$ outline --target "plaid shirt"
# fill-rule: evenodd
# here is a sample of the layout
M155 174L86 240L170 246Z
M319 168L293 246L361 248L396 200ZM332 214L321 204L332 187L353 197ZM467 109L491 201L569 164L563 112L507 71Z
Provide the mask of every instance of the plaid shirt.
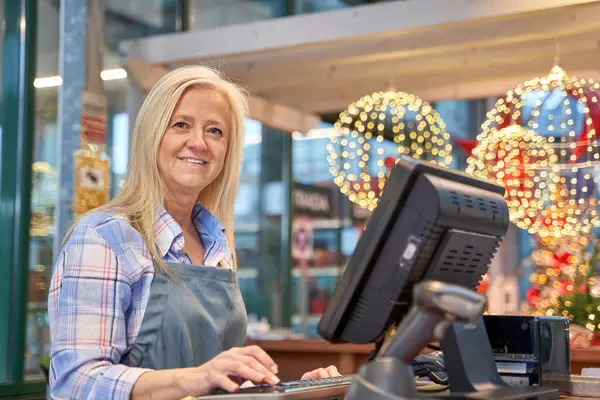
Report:
M125 218L108 212L98 212L85 217L74 230L57 259L49 292L48 309L51 337L50 394L53 399L119 399L128 400L135 381L148 369L128 367L119 363L130 350L138 334L148 300L154 271L150 253L141 236L128 222ZM223 225L197 202L192 213L192 219L205 248L205 265L233 267L233 258L227 246ZM191 260L182 250L184 243L182 228L164 209L154 226L155 243L160 256L167 262L191 264Z

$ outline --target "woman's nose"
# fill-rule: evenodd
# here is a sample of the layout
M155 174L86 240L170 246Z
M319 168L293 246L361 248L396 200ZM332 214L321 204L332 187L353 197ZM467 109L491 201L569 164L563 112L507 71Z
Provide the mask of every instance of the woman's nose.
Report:
M191 148L198 150L205 150L207 147L204 134L205 133L201 132L199 133L194 133L190 138L187 143L187 145Z

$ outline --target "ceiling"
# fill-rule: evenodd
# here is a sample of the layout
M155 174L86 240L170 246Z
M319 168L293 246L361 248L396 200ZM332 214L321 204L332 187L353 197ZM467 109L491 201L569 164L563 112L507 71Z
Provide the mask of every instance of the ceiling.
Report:
M498 95L535 76L547 74L558 55L561 65L573 75L600 80L600 1L584 0L529 0L525 2L509 0L408 0L355 7L349 9L186 33L149 38L125 44L128 53L152 65L170 68L180 64L201 63L216 66L249 89L256 96L301 110L319 113L337 112L367 93L391 88L417 94L428 100L479 98Z
M104 69L108 69L120 67L120 61L117 52L120 41L138 37L158 34L175 30L176 16L178 9L177 0L130 0L126 1L118 0L105 0L103 53L104 57ZM60 11L60 0L38 0L37 23L37 43L36 77L45 77L59 75Z

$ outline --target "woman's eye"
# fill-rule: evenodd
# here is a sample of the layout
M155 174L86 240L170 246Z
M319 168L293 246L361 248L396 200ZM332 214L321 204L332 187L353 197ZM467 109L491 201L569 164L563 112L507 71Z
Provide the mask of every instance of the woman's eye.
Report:
M186 122L176 122L173 126L173 127L181 129L183 129L189 126L188 125Z
M208 131L212 134L220 136L224 135L223 134L223 133L220 129L216 128L210 128Z

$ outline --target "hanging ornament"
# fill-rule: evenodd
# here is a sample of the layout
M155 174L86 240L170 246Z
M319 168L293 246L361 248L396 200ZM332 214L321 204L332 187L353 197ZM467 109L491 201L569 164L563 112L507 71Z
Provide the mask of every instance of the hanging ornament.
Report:
M513 126L517 126L534 131L543 138L549 147L553 149L553 156L557 159L552 164L553 181L555 184L549 195L544 194L544 198L537 202L540 211L526 225L529 232L551 237L572 236L590 232L592 226L600 225L597 210L599 204L597 196L598 173L600 169L600 149L598 145L598 137L600 126L600 85L592 81L570 76L559 66L555 65L547 76L535 78L520 85L498 100L495 106L488 114L478 141L494 132ZM542 183L539 181L526 183L528 185ZM539 187L540 191L548 189Z
M382 189L398 155L403 154L444 166L449 166L452 160L450 137L440 116L427 102L414 95L401 92L388 91L375 93L363 97L340 114L335 126L338 134L332 136L331 142L328 146L330 171L341 191L353 202L364 208L372 211L376 206Z
M551 196L553 186L554 176L551 168L557 160L554 150L543 137L532 131L517 125L512 125L497 131L492 129L480 135L478 145L473 149L472 156L467 159L468 166L466 171L479 177L496 181L505 187L505 197L509 210L511 221L521 228L528 229L537 221L538 215L544 204Z

